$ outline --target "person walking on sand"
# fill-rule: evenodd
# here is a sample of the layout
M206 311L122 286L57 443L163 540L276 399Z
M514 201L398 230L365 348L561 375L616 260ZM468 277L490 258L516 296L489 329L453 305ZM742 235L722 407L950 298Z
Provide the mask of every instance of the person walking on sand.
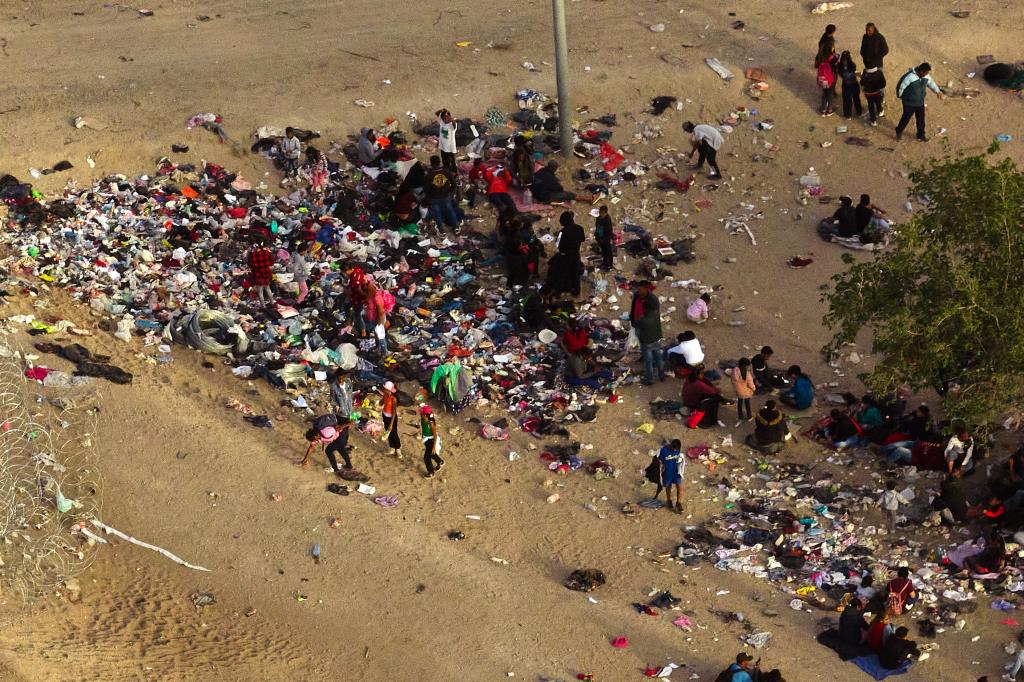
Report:
M312 428L306 432L305 436L309 444L300 465L308 468L312 451L318 446L323 446L325 454L335 474L340 476L344 472L338 467L337 454L343 459L345 469L352 469L352 464L349 453L348 439L351 422L346 416L338 417L332 413L318 417L315 421Z
M382 412L384 427L388 445L398 459L402 459L401 441L398 429L398 404L395 384L387 380L380 391L383 397Z
M916 120L917 136L918 141L926 142L930 138L926 136L925 113L925 106L926 90L932 90L940 100L944 100L945 96L930 75L931 65L926 62L913 69L908 70L899 80L896 87L896 95L901 99L903 106L903 113L896 128L895 135L897 140L901 139L904 130L913 116Z
M681 503L682 483L685 464L681 450L682 445L680 439L674 439L668 444L662 447L658 456L662 463L662 486L666 489L667 509L681 514L683 510ZM675 503L672 502L672 492L674 486L675 492Z
M691 135L691 151L688 158L692 159L694 153L698 153L698 160L693 169L698 171L702 169L706 159L711 172L707 175L709 179L718 179L722 177L717 161L717 154L724 143L724 139L719 129L707 124L696 125L688 120L683 125L683 130Z
M883 35L879 33L875 24L870 22L865 25L865 32L861 42L860 55L864 63L865 69L874 68L882 69L884 58L889 52L889 47L886 40Z
M424 445L424 463L426 470L426 477L431 478L446 462L440 457L441 447L441 441L434 415L430 406L425 405L420 408L420 422L421 434Z

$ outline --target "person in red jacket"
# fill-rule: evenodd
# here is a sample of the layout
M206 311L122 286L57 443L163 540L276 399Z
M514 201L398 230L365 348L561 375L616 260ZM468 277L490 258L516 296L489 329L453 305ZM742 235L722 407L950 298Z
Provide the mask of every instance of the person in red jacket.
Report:
M498 212L509 211L516 212L515 204L508 192L509 186L512 182L512 175L503 165L499 164L486 170L484 176L487 183L487 195L488 199Z
M697 366L684 383L682 391L682 402L691 412L691 428L710 428L718 425L718 409L721 404L732 404L732 401L725 399L721 394L720 390L711 384L705 377L703 366ZM698 413L703 416L697 418Z
M274 262L274 254L265 245L262 241L258 241L249 252L248 259L251 282L261 303L269 303L273 301L273 294L271 288L271 283L273 279L272 267Z

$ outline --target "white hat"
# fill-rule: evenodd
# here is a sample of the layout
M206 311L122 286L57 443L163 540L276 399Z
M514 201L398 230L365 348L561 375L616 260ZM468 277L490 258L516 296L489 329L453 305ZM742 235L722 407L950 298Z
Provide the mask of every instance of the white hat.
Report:
M542 329L538 334L538 339L545 344L549 344L554 342L557 338L557 334L551 330L547 329Z
M386 381L383 386L384 389L390 392L395 392L396 390L395 384L391 381Z

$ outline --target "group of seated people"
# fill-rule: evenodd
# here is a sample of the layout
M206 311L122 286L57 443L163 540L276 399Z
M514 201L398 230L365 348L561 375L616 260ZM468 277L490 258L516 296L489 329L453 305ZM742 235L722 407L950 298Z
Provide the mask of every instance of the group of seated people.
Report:
M822 236L833 237L844 239L857 239L863 244L887 243L892 230L890 222L885 218L886 212L873 204L868 194L862 194L859 203L854 207L852 197L846 196L840 197L840 206L831 218L823 220L821 224Z
M876 590L873 585L873 578L870 574L863 576L855 592L848 595L848 599L839 619L838 638L840 645L850 652L860 649L876 654L882 667L889 670L901 669L908 661L917 659L920 653L915 643L908 639L909 631L905 626L894 627L890 619L911 610L916 603L918 595L907 567L900 567L882 591ZM865 617L866 613L874 614L870 625Z

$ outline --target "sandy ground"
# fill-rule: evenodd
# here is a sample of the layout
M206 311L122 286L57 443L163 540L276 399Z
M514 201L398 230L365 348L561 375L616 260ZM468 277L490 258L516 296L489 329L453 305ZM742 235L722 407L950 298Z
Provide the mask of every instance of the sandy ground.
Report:
M327 474L294 466L301 453L299 414L271 432L255 430L222 405L233 396L273 411L282 395L233 379L225 368L203 369L197 354L177 348L174 365L153 367L104 333L88 342L137 373L131 388L106 386L98 434L106 483L105 520L214 570L194 573L135 547L106 548L83 580L81 603L47 602L20 612L8 597L0 639L0 680L225 679L486 680L595 673L599 680L640 679L644 667L676 660L708 680L740 649L738 626L722 624L708 607L743 611L776 636L763 658L792 681L867 679L812 641L821 612L796 614L773 586L737 575L665 564L652 555L680 541L680 519L661 511L624 518L617 508L642 497L637 474L660 437L679 435L690 445L708 438L660 424L651 437L629 437L654 395L675 396L675 385L635 392L572 434L624 469L619 480L598 482L579 473L560 482L561 502L548 506L547 474L518 432L510 446L528 454L517 463L470 435L453 437L445 476L426 482L412 465L384 457L378 444L357 440L356 458L382 492L401 496L398 509L384 510L360 496L341 498L324 492ZM777 125L769 134L738 129L719 159L729 180L718 192L647 196L667 217L655 230L670 236L698 233L699 260L675 273L722 286L714 320L700 333L713 358L734 357L766 342L776 347L778 364L801 362L818 382L834 379L816 351L826 339L818 287L843 267L840 251L814 236L814 221L835 208L796 204L797 176L814 165L831 195L868 193L896 217L903 215L906 166L943 149L980 150L1002 131L1020 138L1020 99L984 89L981 99L929 102L930 144L893 143L896 104L877 129L850 121L850 133L871 139L872 148L846 146L833 130L845 121L819 118L811 68L814 46L825 22L839 24L838 44L856 53L864 21L875 20L893 47L886 68L891 85L906 68L927 58L939 83L967 81L979 53L1015 60L1024 11L1016 1L965 0L971 18L957 20L931 2L866 2L826 17L812 16L805 2L743 0L707 7L686 3L579 0L568 2L574 105L620 115L614 143L627 145L650 97L670 93L688 102L659 121L667 136L629 149L631 158L654 160L662 148L684 145L679 126L685 118L714 120L739 106L756 107ZM45 190L110 172L147 173L175 141L191 145L181 161L211 160L274 185L266 160L245 153L255 126L292 124L322 131L325 142L413 109L423 118L441 105L477 117L492 103L510 109L512 92L526 86L553 93L548 2L527 0L512 8L460 1L391 8L365 1L228 2L156 2L148 19L125 7L86 2L0 2L0 170L27 178L27 170L69 159L77 168L39 181ZM941 636L941 650L903 679L964 681L1000 669L1002 642L1017 632L983 606L964 633ZM689 635L673 627L668 616L638 616L629 606L657 587L682 596L700 629ZM742 94L742 77L726 85L702 63L714 55L739 75L747 65L767 68L772 88L759 103ZM765 218L752 224L759 244L727 234L718 220L743 201L756 205ZM593 602L560 586L568 571L593 565L610 577ZM222 113L233 144L221 145L205 130L185 131L184 119L204 110ZM720 507L691 466L687 479L693 524ZM47 297L51 314L88 319L57 294ZM218 603L197 612L187 599L193 590L212 590ZM807 462L822 456L810 446L788 450L785 458ZM71 127L74 116L89 116L107 125L102 131ZM816 258L807 270L789 270L784 262L797 253ZM780 146L773 159L754 161L765 139ZM313 542L322 544L324 561L316 567L308 555ZM632 642L623 652L607 645L618 634ZM461 544L445 538L453 528L467 533ZM751 470L740 448L731 465ZM703 197L714 205L698 213L692 203ZM376 102L371 110L352 105L357 97ZM18 299L7 311L27 310L31 302ZM531 74L519 65L528 59L542 70ZM412 439L413 419L405 416L404 434ZM1005 151L1021 159L1018 140ZM858 389L850 371L842 386ZM723 324L738 316L746 327Z

